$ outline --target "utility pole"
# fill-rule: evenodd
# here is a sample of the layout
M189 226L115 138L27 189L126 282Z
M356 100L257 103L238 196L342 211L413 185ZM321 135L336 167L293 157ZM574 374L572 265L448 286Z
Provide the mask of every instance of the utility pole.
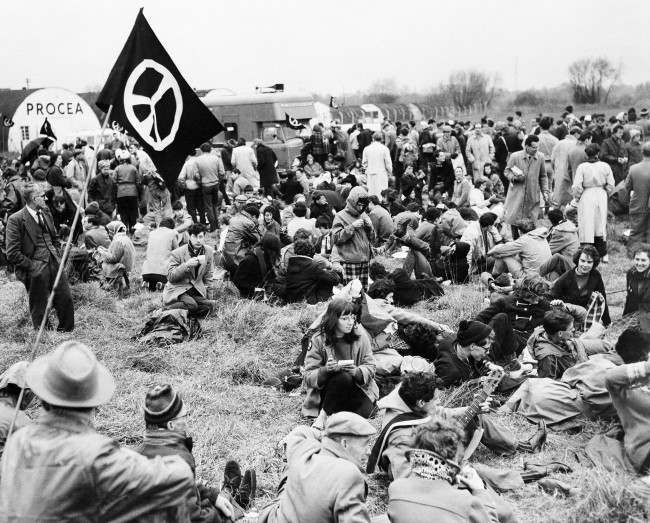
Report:
M514 71L514 91L516 92L518 89L518 58L519 57L515 56Z
M29 89L30 79L28 78L25 79L26 88L27 90Z

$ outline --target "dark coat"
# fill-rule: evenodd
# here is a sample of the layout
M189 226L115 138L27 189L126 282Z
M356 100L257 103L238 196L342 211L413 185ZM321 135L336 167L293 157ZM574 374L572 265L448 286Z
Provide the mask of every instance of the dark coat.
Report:
M150 459L167 456L178 456L186 462L195 474L195 461L192 452L192 444L190 440L180 433L165 429L147 429L143 443L135 450ZM196 523L207 523L220 520L216 509L212 503L208 503L206 498L202 500L196 482L188 498L187 504L191 522Z
M567 303L578 305L587 309L593 291L601 292L606 301L606 293L601 274L597 269L593 269L590 273L586 284L581 292L578 288L575 269L566 272L556 280L551 290L551 297L554 299L560 299ZM608 326L611 322L608 307L606 303L602 319L603 325Z
M411 306L422 300L429 300L444 295L444 291L438 282L433 278L427 278L411 280L403 269L398 269L393 272L391 276L395 284L393 298L395 305L400 306Z
M339 283L339 277L336 271L323 269L319 264L307 256L295 255L289 259L286 275L286 292L285 297L287 302L298 302L304 300L311 305L323 301L327 301L332 295L332 290L333 286Z
M618 162L618 158L625 157L627 158L627 152L624 146L624 142L614 137L610 137L602 142L599 158L611 167L616 183L618 183L624 179L626 167Z
M503 135L499 134L493 138L493 142L495 150L495 161L501 173L505 170L507 163L509 155L509 151L507 141Z
M241 296L247 298L253 298L255 293L255 288L263 288L267 282L276 276L266 257L261 247L257 247L246 254L238 266L233 279L233 282L240 292Z
M256 153L258 165L258 170L260 178L260 187L269 187L279 182L275 166L277 159L275 152L271 148L261 143L256 146Z
M324 214L330 219L330 224L333 220L333 216L331 208L329 203L324 204L326 205L321 205L314 201L310 207L310 218L316 219L320 216Z
M464 361L457 356L456 349L456 336L452 335L441 340L438 347L438 356L435 361L435 372L437 377L445 387L460 385L468 380L475 379L481 376L481 370L474 360Z
M28 281L28 277L34 265L33 258L38 246L38 240L40 236L39 227L38 223L33 219L26 207L22 209L9 217L6 230L6 253L8 262L15 266L16 277L24 283ZM48 210L43 210L43 214L46 225L50 233L54 247L58 249L60 246L56 232L54 222Z
M526 338L531 335L534 328L542 324L545 313L551 308L549 302L543 298L535 303L514 295L507 295L499 298L479 313L474 319L488 325L492 319L499 313L503 313L507 314L514 330L524 334Z
M623 315L638 311L650 313L650 270L646 270L644 273L640 273L633 268L628 271L626 276L627 284L627 295Z
M107 214L111 214L115 208L115 204L116 186L111 176L104 177L101 173L91 179L88 189L88 201L96 201L99 205L101 210Z
M336 191L330 190L318 189L317 193L324 195L327 200L329 205L337 212L342 210L345 206L345 201L340 194ZM316 194L314 194L313 198L316 198Z

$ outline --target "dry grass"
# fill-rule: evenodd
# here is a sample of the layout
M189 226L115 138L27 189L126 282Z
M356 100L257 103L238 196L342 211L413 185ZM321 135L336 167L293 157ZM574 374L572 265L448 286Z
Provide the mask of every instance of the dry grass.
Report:
M130 338L142 327L144 316L160 305L161 295L135 289L129 297L119 301L92 282L74 287L77 326L74 337L90 345L115 376L119 388L112 401L100 409L97 419L99 430L127 445L136 445L141 439L143 424L141 406L145 390L154 383L169 382L182 391L190 410L190 421L198 474L202 480L219 484L225 461L232 458L257 469L261 494L260 505L272 497L282 469L282 460L277 448L279 440L299 422L301 398L260 386L265 379L290 366L299 350L302 333L324 306L295 305L279 307L237 299L226 287L221 288L217 314L203 322L204 337L184 344L146 348ZM589 423L581 433L574 435L550 433L546 448L534 459L541 461L556 459L567 461L574 469L573 474L557 476L582 489L580 495L573 499L557 498L544 493L533 483L520 491L506 494L521 521L644 521L647 512L630 500L625 489L632 477L581 467L572 452L582 448L591 436L604 428L601 424ZM27 355L33 335L22 285L0 277L0 369ZM414 310L454 328L462 318L472 317L482 306L484 293L478 284L447 287L446 295L437 301L418 304ZM602 268L607 290L624 288L624 270L629 264L622 249L614 248L610 264ZM369 504L374 514L384 511L387 484L382 478L371 477ZM521 470L523 455L500 459L482 447L475 458L493 466ZM501 417L499 422L520 436L530 435L534 427L516 415ZM42 353L71 336L48 332L38 353ZM624 298L624 293L611 296L612 317L619 318ZM138 248L139 258L143 256L143 248ZM139 283L136 275L133 287Z

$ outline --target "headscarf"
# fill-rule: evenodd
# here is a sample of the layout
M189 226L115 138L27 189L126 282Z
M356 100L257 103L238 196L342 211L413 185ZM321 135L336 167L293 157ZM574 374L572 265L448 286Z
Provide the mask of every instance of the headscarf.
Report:
M111 239L118 233L126 233L127 230L125 224L120 221L115 220L105 225Z

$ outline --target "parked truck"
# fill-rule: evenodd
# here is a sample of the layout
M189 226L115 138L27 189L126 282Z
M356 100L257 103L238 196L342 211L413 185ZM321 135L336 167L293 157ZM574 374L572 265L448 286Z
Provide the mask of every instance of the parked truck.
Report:
M201 99L220 121L225 129L212 140L216 145L220 145L231 139L244 138L249 142L258 137L277 154L279 170L287 170L299 154L304 144L304 136L308 135L309 120L316 117L313 97L308 94L297 94L280 91L276 92L258 93L250 95L231 95L218 91L210 91ZM294 129L296 123L304 124L305 130ZM287 123L287 114L291 120L291 124Z

